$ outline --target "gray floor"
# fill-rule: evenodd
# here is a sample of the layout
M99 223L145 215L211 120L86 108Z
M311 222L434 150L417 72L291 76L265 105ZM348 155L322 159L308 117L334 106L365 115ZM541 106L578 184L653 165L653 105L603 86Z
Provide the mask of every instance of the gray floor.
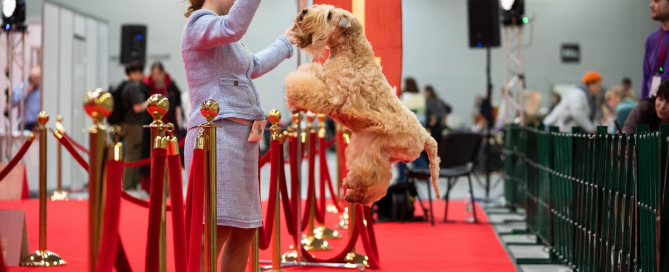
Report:
M503 191L503 184L498 173L490 177L491 186L489 198L485 199L484 176L475 175L472 180L474 195L486 212L489 220L510 257L514 261L519 258L548 259L548 253L542 245L536 243L536 236L528 234L508 234L515 232L525 230L524 211L521 210L510 214L508 209L504 208ZM555 265L515 265L519 271L530 272L544 271L549 272L563 272L570 271L567 266L557 264ZM466 177L457 181L450 195L450 199L463 199L469 189ZM269 193L270 167L267 165L261 169L261 199L267 199ZM336 157L332 152L327 155L333 182L335 179ZM428 183L419 183L418 188L418 194L423 199L427 199ZM305 159L302 168L302 180L306 180L308 176L308 165ZM87 198L87 191L71 193L71 198ZM142 191L128 192L140 198L148 198L147 194ZM307 187L305 182L301 187L302 199L306 198ZM446 185L446 180L440 180L440 188L443 195ZM286 176L290 181L290 172L286 166ZM393 175L397 176L397 169L393 168ZM315 176L317 182L319 174L317 170ZM434 198L434 191L430 189L431 194ZM184 172L184 182L187 176ZM319 165L317 160L315 166ZM184 194L186 187L184 183ZM508 246L507 243L514 243ZM522 243L528 245L518 245Z

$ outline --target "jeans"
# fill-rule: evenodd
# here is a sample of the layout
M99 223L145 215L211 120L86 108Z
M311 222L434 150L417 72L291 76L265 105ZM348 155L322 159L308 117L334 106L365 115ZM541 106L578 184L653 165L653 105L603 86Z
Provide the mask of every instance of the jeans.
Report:
M426 152L424 150L416 160L412 162L413 164L413 168L417 169L420 168L429 168L429 159ZM398 162L399 169L398 170L398 174L397 183L403 183L407 181L406 174L406 164L403 162Z

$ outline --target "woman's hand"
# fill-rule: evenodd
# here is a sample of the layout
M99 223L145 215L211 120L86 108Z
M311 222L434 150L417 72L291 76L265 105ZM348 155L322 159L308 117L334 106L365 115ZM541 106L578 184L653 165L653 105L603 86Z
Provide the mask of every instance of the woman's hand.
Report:
M296 26L294 22L292 25L292 26L287 29L286 30L283 35L289 40L291 44L296 44L295 31Z

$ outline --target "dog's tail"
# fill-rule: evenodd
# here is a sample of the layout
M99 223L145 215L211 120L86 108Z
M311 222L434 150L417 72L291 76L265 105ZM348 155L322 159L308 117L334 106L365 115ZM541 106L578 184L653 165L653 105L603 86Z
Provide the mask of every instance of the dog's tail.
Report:
M439 177L440 167L440 159L438 155L438 146L436 141L430 136L428 136L424 146L425 150L428 155L429 159L429 166L431 177L431 181L434 188L437 199L440 199L439 184L439 180L438 182Z

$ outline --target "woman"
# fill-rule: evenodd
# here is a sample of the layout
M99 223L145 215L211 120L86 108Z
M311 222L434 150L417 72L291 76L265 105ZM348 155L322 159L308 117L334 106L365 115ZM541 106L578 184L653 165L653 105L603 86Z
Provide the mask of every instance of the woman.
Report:
M431 85L427 85L424 89L424 94L426 102L426 114L427 128L429 128L432 136L439 144L442 137L442 131L446 123L446 119L453 109L450 106L440 99L434 89Z
M418 119L421 123L425 125L426 118L425 114L426 106L426 102L425 97L421 96L419 90L418 86L414 78L408 77L404 79L404 88L402 91L401 101L413 112L415 113Z
M189 0L191 5L185 15L188 19L182 34L181 50L191 98L191 111L188 122L188 131L186 139L186 147L192 147L198 133L197 126L207 121L199 112L200 105L209 98L219 103L220 111L213 121L217 127L217 216L217 247L218 253L225 244L221 259L221 271L243 272L246 267L250 244L257 228L264 224L261 212L258 179L258 141L248 141L253 123L265 119L265 114L261 108L257 92L251 79L256 78L272 70L282 61L292 56L294 40L292 26L267 48L256 54L251 53L240 41L246 32L261 0ZM192 159L192 149L186 148L186 165L189 169Z
M659 124L664 123L669 123L669 81L663 81L659 87L656 96L647 99L639 102L637 106L630 113L624 125L623 132L631 134L636 133L636 126L640 124L645 124L649 125L650 130L659 130Z
M609 133L616 133L618 130L617 126L624 125L631 111L636 107L637 103L632 98L628 97L628 94L622 87L618 86L610 89L606 92L605 96L606 102L610 110L612 110L607 121L607 125L609 126Z

